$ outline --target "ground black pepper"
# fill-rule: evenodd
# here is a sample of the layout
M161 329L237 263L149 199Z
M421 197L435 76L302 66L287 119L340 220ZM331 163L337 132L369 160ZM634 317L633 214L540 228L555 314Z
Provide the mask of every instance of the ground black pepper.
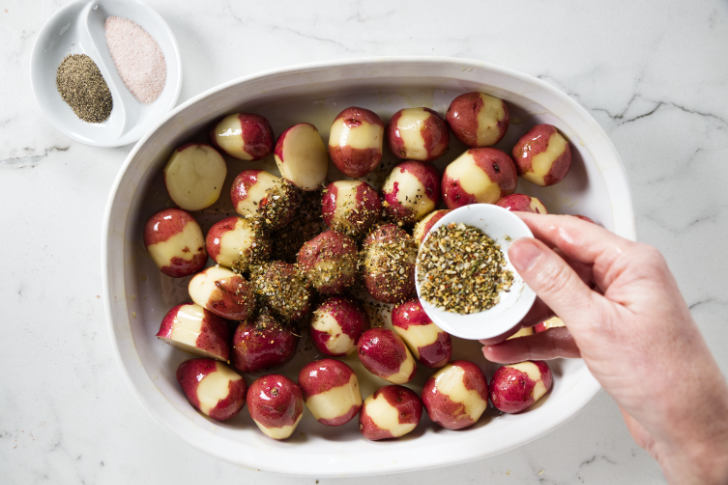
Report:
M79 118L90 123L99 123L105 121L109 116L112 110L113 102L110 91L98 67L91 58L84 54L68 55L58 67L56 82L58 91L64 100Z
M483 311L495 306L499 301L501 291L509 291L513 280L513 274L505 268L505 259L499 246L489 237L479 229L462 223L452 223L440 227L430 234L421 246L418 258L418 281L420 285L420 297L436 306L452 312L467 314Z

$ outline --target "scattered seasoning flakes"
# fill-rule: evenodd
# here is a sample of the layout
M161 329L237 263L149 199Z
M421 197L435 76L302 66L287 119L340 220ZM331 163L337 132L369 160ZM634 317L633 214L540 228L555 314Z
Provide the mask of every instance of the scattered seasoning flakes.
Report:
M59 94L81 120L91 123L99 123L105 121L111 113L113 105L111 93L98 67L92 59L83 53L66 56L57 69L56 83Z
M461 223L452 223L436 229L421 246L418 262L418 276L422 298L436 306L455 313L470 314L486 310L496 305L499 301L501 292L510 290L514 275L504 268L505 260L500 247L488 236L477 228Z
M265 195L258 203L260 214L261 222L264 228L270 229L279 226L281 221L285 219L291 220L290 214L295 213L301 202L301 192L293 184L286 180L282 179L267 190Z
M273 233L271 237L272 247L272 259L277 259L292 263L296 261L296 255L303 244L325 230L325 226L321 216L321 193L317 191L303 192L301 204L294 219L279 230Z
M256 292L263 304L267 306L280 318L286 322L298 320L307 313L310 306L312 297L309 285L303 274L296 265L291 265L281 261L264 263L251 269L251 276Z

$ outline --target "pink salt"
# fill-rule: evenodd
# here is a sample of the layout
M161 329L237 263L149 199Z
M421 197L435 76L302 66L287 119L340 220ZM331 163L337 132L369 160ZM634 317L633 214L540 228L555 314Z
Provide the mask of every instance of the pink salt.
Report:
M105 37L112 59L123 82L136 99L145 104L151 103L159 97L166 83L166 64L164 56L159 46L152 36L136 23L126 18L114 16L109 16L105 22Z

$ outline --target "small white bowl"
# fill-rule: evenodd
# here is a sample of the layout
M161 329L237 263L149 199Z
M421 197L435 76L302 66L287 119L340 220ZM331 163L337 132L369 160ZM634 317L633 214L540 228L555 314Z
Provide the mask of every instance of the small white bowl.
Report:
M534 237L526 224L512 212L493 204L472 204L452 210L438 221L427 234L425 241L439 228L450 223L463 223L480 229L498 244L504 256L507 270L513 274L513 281L509 291L501 292L499 302L491 308L481 312L469 314L461 314L444 310L423 299L420 292L419 263L422 252L418 254L418 262L415 273L417 293L424 310L436 325L450 334L461 338L474 340L494 338L507 333L524 317L534 303L536 295L525 283L512 265L508 256L508 249L515 240L525 237Z
M174 35L162 17L141 1L96 0L91 2L83 1L70 4L55 13L47 22L36 39L31 58L31 81L38 104L49 120L57 129L76 141L89 145L107 147L127 145L137 140L154 126L175 106L180 93L182 76L180 55ZM160 47L166 62L166 82L163 90L157 99L149 104L143 104L135 98L124 84L109 53L104 34L104 20L110 16L117 16L130 19L150 34ZM100 123L90 123L79 119L58 93L56 85L56 70L65 57L72 54L86 54L96 63L108 86L113 98L113 108L108 119Z

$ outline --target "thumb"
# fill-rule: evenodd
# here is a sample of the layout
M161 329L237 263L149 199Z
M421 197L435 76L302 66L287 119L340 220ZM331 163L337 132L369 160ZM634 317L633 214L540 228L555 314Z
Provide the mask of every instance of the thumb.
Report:
M510 261L528 286L573 330L572 326L578 326L582 322L594 321L594 294L567 262L539 240L528 238L518 240L512 244L508 252Z

